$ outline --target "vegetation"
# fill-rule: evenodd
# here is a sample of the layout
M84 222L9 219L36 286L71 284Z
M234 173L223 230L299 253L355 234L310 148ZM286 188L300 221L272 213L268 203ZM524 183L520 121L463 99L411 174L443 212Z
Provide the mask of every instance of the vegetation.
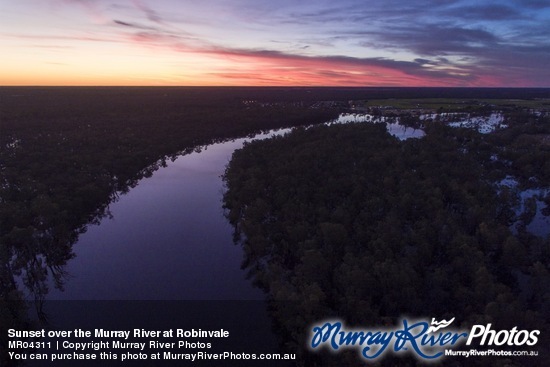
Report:
M22 329L26 324L21 301L26 293L35 298L41 316L41 305L51 285L62 287L65 277L64 266L73 256L72 247L88 224L97 223L109 213L108 205L134 186L141 178L149 176L168 160L215 141L239 137L262 130L285 126L323 122L338 115L336 110L309 109L310 103L295 105L285 103L283 91L256 91L252 89L163 88L0 88L0 326ZM252 98L278 103L249 106L242 102ZM7 335L2 331L0 338L0 355L6 349Z
M516 124L508 131L489 136L465 129L451 129L435 122L426 127L426 138L399 141L386 133L384 125L352 124L299 129L284 137L251 143L235 153L224 175L228 188L224 198L228 218L235 228L236 240L240 239L245 253L245 265L256 283L267 291L272 304L271 312L283 341L302 355L302 365L329 365L356 364L358 357L355 352L332 359L330 355L316 356L302 349L312 323L335 317L354 327L395 325L398 318L404 315L461 319L460 324L490 323L504 330L519 325L527 329L548 329L550 302L550 242L521 230L514 234L509 226L519 219L514 210L517 198L505 189L499 190L495 183L508 175L520 176L523 182L550 183L548 166L550 151L547 145L525 146L539 134L550 134L548 122L541 124ZM415 365L415 359L384 360L389 365ZM480 360L470 359L465 364L476 365ZM507 365L516 365L521 360L509 360ZM542 354L546 341L538 342ZM506 362L501 359L492 363L499 366ZM533 366L534 360L522 361ZM496 153L505 159L494 159Z
M71 247L87 224L96 222L108 213L108 204L135 185L140 178L149 176L169 159L214 141L238 137L257 131L283 126L321 122L335 116L336 112L310 109L282 104L266 108L245 106L242 102L251 91L234 92L198 89L140 89L122 88L16 89L6 88L0 104L1 136L0 238L2 244L0 298L6 299L17 286L12 276L21 274L25 284L38 299L47 291L46 276L52 275L60 287L63 276L62 266L72 257Z
M484 98L476 99L466 98L462 99L452 98L423 98L407 99L400 98L398 99L393 98L389 99L374 99L363 101L357 101L356 107L392 107L400 109L423 109L436 110L442 112L468 112L498 109L508 111L528 109L546 109L550 108L550 99L543 98L523 99L492 99Z
M335 117L344 108L349 108L349 101L396 98L529 98L548 98L548 91L535 89L515 90L416 88L100 88L28 88L0 87L0 325L5 328L23 329L27 324L23 305L24 293L28 293L38 301L38 311L50 285L63 286L65 264L74 256L72 246L89 223L96 223L109 214L109 204L133 187L141 178L149 176L167 161L212 142L239 137L262 130L319 123ZM526 178L541 168L548 173L548 167L539 165L540 156L521 155L527 166L515 156L517 150L507 151L506 144L528 144L542 137L527 131L517 141L515 136L502 136L500 155L515 162ZM320 209L324 224L313 234L325 234L335 241L343 227L350 239L357 235L348 229L350 218L335 196L326 202L339 207ZM316 243L310 227L291 227L292 235L285 238L288 254L284 255L289 263L296 260L291 248L295 241L302 241L305 236ZM393 141L384 139L380 148L399 150ZM249 183L251 199L261 186L259 181ZM315 250L304 253L325 263L320 252ZM293 183L292 174L277 178L284 185ZM0 355L7 343L6 332L0 336ZM381 169L391 162L380 156L376 168ZM399 189L400 175L387 181ZM333 178L325 191L330 192L340 179ZM261 257L248 250L251 265ZM359 196L368 193L370 188L355 192ZM333 221L332 215L340 216L343 223ZM319 170L331 169L318 161ZM403 182L414 184L413 174ZM340 188L340 194L357 184ZM536 268L543 276L546 266ZM490 222L488 229L502 224ZM319 182L315 176L307 176L315 181ZM235 208L241 203L232 201ZM277 236L268 241L279 241ZM303 189L295 195L304 195ZM372 236L361 232L360 236Z

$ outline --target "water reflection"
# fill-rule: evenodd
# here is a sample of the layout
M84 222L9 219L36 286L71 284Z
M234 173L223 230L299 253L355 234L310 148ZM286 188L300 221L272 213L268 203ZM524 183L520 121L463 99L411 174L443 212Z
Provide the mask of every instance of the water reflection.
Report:
M233 244L231 227L224 218L221 206L223 184L220 178L234 150L242 147L245 141L264 139L288 133L292 129L281 129L261 133L248 137L201 147L168 163L151 177L140 181L137 186L109 208L111 216L102 220L100 225L91 227L81 236L75 249L76 257L64 268L71 278L62 291L53 287L49 299L131 299L135 300L158 299L218 300L233 299L262 299L264 295L250 284L241 268L242 250ZM424 131L406 127L389 118L386 122L389 132L401 139L424 136ZM376 123L381 121L368 115L355 116L353 120L347 115L343 114L332 123L369 122Z
M262 299L262 293L250 284L240 268L242 253L239 247L233 245L231 228L225 219L221 208L222 184L220 177L234 150L242 146L246 139L238 139L228 142L215 144L204 147L200 150L178 158L156 173L150 178L143 180L121 200L110 206L112 218L104 219L99 226L92 227L80 237L76 251L76 258L67 265L66 270L72 276L64 291L51 291L50 299L200 299L204 300L245 299ZM254 139L262 139L283 131L260 134Z
M41 277L25 277L23 284L30 294L41 299L49 292L50 299L262 299L262 294L246 280L240 266L243 252L232 241L232 229L223 216L221 207L222 183L220 178L234 150L242 147L245 141L264 139L288 133L292 129L280 129L260 133L243 138L190 149L170 163L164 160L145 174L143 179L124 191L124 196L113 195L113 201L108 208L102 207L101 214L86 230L75 231L73 239L67 243L68 250L61 263L54 262L49 271L45 270L28 272ZM355 122L386 123L389 132L400 139L423 137L424 131L403 126L394 118L365 114L357 115L341 114L339 118L326 124ZM70 279L62 288L64 278ZM31 260L28 264L43 264Z
M356 123L384 123L388 132L392 135L401 140L405 140L411 138L422 138L426 133L421 129L411 127L401 124L399 117L393 117L380 115L364 114L340 114L336 120L330 122L329 124Z
M262 299L261 293L250 285L240 268L242 254L240 248L232 244L232 230L223 216L221 205L223 185L220 177L234 150L240 148L245 141L267 138L288 133L290 128L273 131L267 131L244 138L188 149L170 163L164 161L142 176L148 177L138 182L106 210L102 206L100 215L96 216L98 226L90 225L85 233L78 238L78 229L64 247L69 251L58 251L46 261L40 261L41 256L36 256L28 262L28 276L23 278L23 286L35 296L43 297L50 291L50 299ZM422 129L405 126L398 116L387 116L364 113L344 114L326 124L357 123L384 123L389 133L400 139L421 138L426 134ZM60 285L66 274L70 274L69 281L62 290L53 283ZM49 274L50 287L43 286ZM61 248L58 242L48 247ZM71 246L78 240L78 246Z
M43 241L44 246L35 249L45 252L22 251L14 260L23 264L23 272L13 272L8 261L3 269L10 277L0 277L3 300L12 299L9 292L26 291L26 298L37 298L37 313L43 321L63 322L67 315L59 313L50 301L43 309L44 299L52 300L264 300L263 292L252 285L241 268L242 249L233 243L233 229L225 218L221 204L223 189L221 176L234 151L251 139L263 139L286 133L289 128L258 134L254 136L210 145L191 150L171 162L164 160L141 177L147 177L123 191L124 195L113 194L110 207L103 206L94 223L83 229L72 230L71 240L62 244ZM9 314L9 318L0 318L0 324L8 328L23 329L30 328L25 306L21 303L0 303L0 316ZM263 314L253 320L267 321L267 315ZM0 361L5 359L0 338ZM269 333L269 322L265 326L262 332ZM23 255L28 255L29 261L24 261ZM30 316L34 318L34 310ZM95 320L103 320L97 316Z

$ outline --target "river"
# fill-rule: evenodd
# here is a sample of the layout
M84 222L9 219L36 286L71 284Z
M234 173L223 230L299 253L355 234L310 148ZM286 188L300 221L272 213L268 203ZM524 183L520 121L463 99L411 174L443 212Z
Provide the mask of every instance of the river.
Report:
M223 184L221 177L234 151L242 147L245 141L257 140L287 133L291 129L279 129L249 137L209 145L198 151L179 157L154 173L152 177L141 180L135 188L110 205L109 211L112 215L103 219L99 225L91 225L74 246L75 258L68 263L65 269L69 275L63 291L51 287L48 300L263 300L263 293L253 286L240 266L243 256L241 248L233 244L232 228L224 216L222 208ZM343 114L338 119L327 123L385 122L389 132L400 139L424 136L423 130L407 128L394 121L376 121L369 115L349 115Z
M204 346L172 349L174 353L204 351L211 353L273 353L278 351L278 345L267 310L264 293L253 285L241 268L243 253L241 247L233 244L233 229L224 216L222 207L223 185L221 176L235 149L242 147L245 141L267 138L290 130L285 129L211 145L178 158L139 182L137 186L109 206L111 216L105 218L97 225L90 225L74 246L75 258L69 261L65 269L68 275L63 291L51 286L44 309L49 323L59 330L96 330L101 327L107 330L228 330L232 338L188 338L184 340L195 343L204 341ZM185 339L169 337L158 340L180 343ZM101 349L102 352L121 353L120 349ZM163 360L160 365L181 365L175 362ZM268 366L293 366L275 361ZM149 338L133 339L149 343ZM147 354L160 350L147 348ZM31 363L32 367L50 364Z
M49 300L264 300L263 293L252 285L241 268L242 254L241 248L233 244L232 228L224 216L222 207L223 185L221 177L234 151L242 147L245 141L264 139L287 133L291 129L281 129L207 146L190 154L181 156L155 172L152 177L141 180L134 189L109 206L111 216L103 219L99 225L91 225L74 246L75 258L68 263L65 269L69 275L63 291L50 287ZM400 139L421 138L425 134L423 130L410 128L399 124L399 119L363 114L341 114L339 118L326 123L385 123L389 133ZM538 235L548 235L548 230L536 230L540 227L547 228L548 218L541 215L540 210L545 206L539 203L537 214L529 229ZM476 124L470 123L471 127L485 131Z
M65 269L69 275L63 291L51 289L48 299L53 300L229 300L262 300L264 295L249 282L240 266L243 257L241 248L232 243L232 228L223 215L222 205L223 185L221 177L234 150L240 148L246 140L264 139L277 134L282 134L289 130L278 130L248 138L243 138L207 146L200 151L179 157L154 173L152 177L141 180L135 188L110 205L111 216L103 219L99 225L89 227L86 233L82 234L74 248L76 257L68 263Z

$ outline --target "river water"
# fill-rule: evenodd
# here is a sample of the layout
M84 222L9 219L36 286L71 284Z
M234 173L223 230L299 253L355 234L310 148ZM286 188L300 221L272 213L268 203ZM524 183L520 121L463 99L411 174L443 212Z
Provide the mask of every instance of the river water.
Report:
M51 287L47 299L52 300L263 300L264 294L252 285L241 266L243 256L241 248L233 244L232 228L224 216L222 207L223 185L221 177L234 151L242 147L245 141L257 140L287 133L291 129L282 129L259 134L254 136L210 145L197 152L182 156L155 172L152 177L141 180L135 188L110 205L111 217L103 219L99 225L89 226L87 232L81 235L74 247L76 257L69 262L65 269L69 275L63 291ZM385 122L390 133L401 139L423 136L423 131L404 127L393 121L375 121L368 115L341 115L338 119L328 123Z
M240 266L243 257L241 248L232 243L232 228L223 215L222 205L223 185L221 176L234 150L240 148L246 140L264 139L287 131L279 130L249 138L238 139L205 147L201 151L182 156L155 172L152 177L141 180L136 187L110 206L111 218L104 218L99 225L89 227L86 233L82 234L74 248L76 257L68 263L66 270L69 274L64 291L52 290L47 299L54 300L159 300L263 300L263 293L251 285Z

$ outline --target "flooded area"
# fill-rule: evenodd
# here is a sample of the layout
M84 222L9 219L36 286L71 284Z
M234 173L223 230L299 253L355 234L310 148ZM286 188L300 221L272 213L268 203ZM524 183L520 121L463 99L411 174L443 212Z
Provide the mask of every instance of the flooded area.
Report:
M523 190L519 188L519 183L517 179L511 176L508 176L497 184L497 189L507 188L516 198L517 204L514 209L517 216L519 217L523 216L527 217L527 223L518 219L512 226L512 230L517 233L518 229L523 225L528 232L540 237L545 237L550 235L550 216L544 215L544 211L548 210L544 198L550 195L550 188L533 188Z
M328 123L329 124L361 123L381 123L386 124L386 128L389 133L401 140L412 138L421 138L426 134L423 130L405 126L400 123L399 118L394 117L380 116L369 114L341 114L338 118Z
M68 263L65 270L69 275L63 291L52 288L47 299L54 300L129 300L168 299L203 300L263 300L263 293L254 287L241 269L242 251L240 247L233 244L232 228L224 216L222 205L223 184L221 178L234 150L241 148L245 141L265 139L290 132L290 128L265 132L249 137L205 146L190 154L181 156L154 173L152 177L143 180L127 194L109 206L111 216L102 220L98 226L89 226L87 232L81 235L74 249L76 257ZM389 132L400 139L424 136L423 131L402 126L397 122L388 120L386 124ZM382 122L367 115L354 115L342 114L339 118L328 123Z
M220 300L260 300L264 297L261 291L253 287L241 268L242 250L233 244L232 229L224 216L222 205L223 185L221 177L234 151L242 147L245 141L263 139L288 133L291 129L281 129L203 147L190 154L182 156L155 172L152 177L143 180L131 191L109 206L111 217L103 219L99 225L89 227L86 233L82 234L74 249L76 257L68 263L66 270L69 275L64 290L51 289L48 299L122 299L144 300L151 299ZM388 132L399 139L420 138L426 134L423 130L404 126L399 123L399 119L367 114L341 114L338 118L326 124L359 123L385 123ZM542 192L519 193L526 202L526 195L536 197L537 213L527 229L541 235L548 234L550 226L549 219L540 213L544 205L541 199ZM502 120L492 115L482 122L459 119L461 126L477 128L484 124L502 127ZM450 121L458 116L439 116ZM513 179L505 183L513 187ZM450 126L458 126L456 120Z

